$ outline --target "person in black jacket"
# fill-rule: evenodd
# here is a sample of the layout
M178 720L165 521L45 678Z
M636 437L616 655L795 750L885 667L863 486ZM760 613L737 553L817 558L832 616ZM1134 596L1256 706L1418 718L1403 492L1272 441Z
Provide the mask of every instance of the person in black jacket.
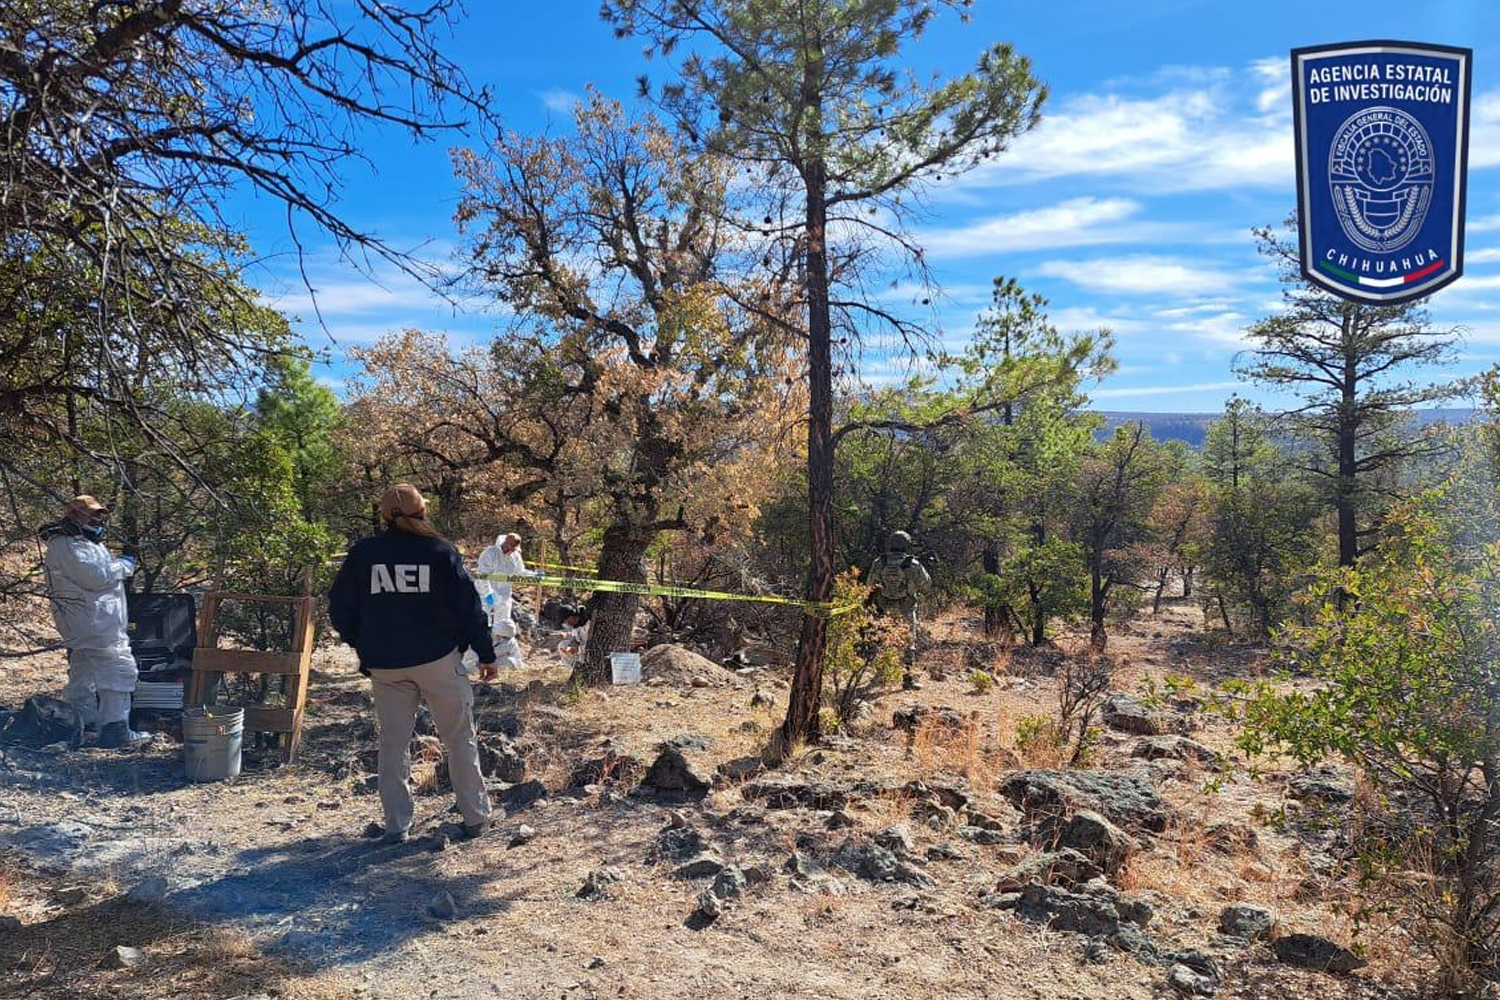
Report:
M361 671L372 678L374 704L379 725L378 784L384 816L383 840L392 844L406 839L413 820L409 749L420 698L426 700L448 758L448 770L467 837L478 837L488 828L491 806L481 772L473 713L473 690L461 660L465 649L472 648L478 656L482 681L498 676L489 624L472 580L456 550L426 521L426 501L412 485L400 484L385 492L379 512L388 530L352 545L329 591L330 619L344 641L356 648Z

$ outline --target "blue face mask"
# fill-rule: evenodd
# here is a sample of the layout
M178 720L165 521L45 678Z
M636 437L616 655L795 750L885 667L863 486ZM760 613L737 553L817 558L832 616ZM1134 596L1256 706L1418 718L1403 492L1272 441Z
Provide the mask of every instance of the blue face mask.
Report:
M82 528L84 536L91 540L98 541L102 540L105 534L105 528L101 525L86 525Z

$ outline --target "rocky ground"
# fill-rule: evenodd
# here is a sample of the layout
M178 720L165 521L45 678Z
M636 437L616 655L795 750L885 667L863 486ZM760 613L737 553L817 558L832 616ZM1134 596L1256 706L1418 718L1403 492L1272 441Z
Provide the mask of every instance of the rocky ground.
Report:
M949 615L934 625L925 664L947 678L877 699L865 720L769 773L755 759L786 704L784 667L724 668L674 648L648 654L645 685L572 695L553 655L534 650L526 668L479 692L478 712L500 823L483 841L455 844L441 762L431 737L417 737L421 837L390 847L360 837L380 812L373 792L374 734L368 687L343 648L318 654L303 755L290 767L253 753L239 779L202 786L184 782L179 747L165 737L134 751L5 748L0 779L0 995L23 997L502 997L575 1000L610 997L1026 998L1117 997L1419 997L1431 974L1399 927L1374 925L1353 941L1339 859L1356 784L1348 773L1230 768L1231 732L1188 698L1153 697L1169 673L1208 682L1261 669L1258 651L1208 643L1196 607L1184 602L1139 618L1111 641L1120 668L1096 762L1063 771L1016 741L1021 719L1055 710L1058 654L1022 655L982 644L972 619ZM0 682L0 705L62 687L60 656L10 663ZM1000 682L979 692L966 673L976 664L992 668Z

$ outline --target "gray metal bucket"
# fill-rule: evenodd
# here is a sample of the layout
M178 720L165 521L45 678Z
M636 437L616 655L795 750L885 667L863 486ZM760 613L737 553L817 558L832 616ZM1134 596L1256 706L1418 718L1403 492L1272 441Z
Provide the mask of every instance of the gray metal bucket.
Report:
M184 755L186 776L190 781L203 782L214 781L236 776L240 773L244 720L244 708L208 706L190 708L183 711Z

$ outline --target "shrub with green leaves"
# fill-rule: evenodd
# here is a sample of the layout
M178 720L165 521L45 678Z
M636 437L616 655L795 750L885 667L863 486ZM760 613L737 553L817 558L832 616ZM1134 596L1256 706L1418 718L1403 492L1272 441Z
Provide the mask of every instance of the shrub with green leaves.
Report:
M1474 503L1474 493L1451 487L1397 510L1386 525L1386 541L1354 568L1324 573L1303 597L1316 608L1306 623L1286 626L1278 635L1281 662L1322 682L1315 689L1288 691L1265 683L1239 686L1244 725L1239 743L1250 754L1284 753L1305 764L1336 757L1360 769L1379 793L1381 815L1358 844L1356 871L1376 904L1403 910L1438 960L1451 989L1470 989L1478 975L1496 970L1495 944L1500 921L1500 613L1500 522L1493 495Z
M878 690L895 685L902 677L902 652L906 646L906 627L905 622L879 615L868 604L870 588L860 583L857 569L850 569L836 578L833 599L835 607L852 609L831 618L828 635L824 679L827 702L839 726L846 725L854 716L859 706Z

